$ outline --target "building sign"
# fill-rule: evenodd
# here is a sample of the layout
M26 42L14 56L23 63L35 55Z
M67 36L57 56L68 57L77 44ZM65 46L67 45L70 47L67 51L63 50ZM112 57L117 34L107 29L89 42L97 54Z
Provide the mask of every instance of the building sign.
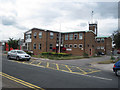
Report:
M72 49L67 48L66 51L72 51Z

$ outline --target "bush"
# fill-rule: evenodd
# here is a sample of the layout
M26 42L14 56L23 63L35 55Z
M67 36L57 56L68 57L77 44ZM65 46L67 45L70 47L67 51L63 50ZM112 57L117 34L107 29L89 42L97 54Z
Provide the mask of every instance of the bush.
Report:
M28 51L26 51L27 54L32 55L34 54Z
M89 57L87 53L85 53L84 52L83 57L88 58Z
M115 60L115 57L111 56L111 60Z

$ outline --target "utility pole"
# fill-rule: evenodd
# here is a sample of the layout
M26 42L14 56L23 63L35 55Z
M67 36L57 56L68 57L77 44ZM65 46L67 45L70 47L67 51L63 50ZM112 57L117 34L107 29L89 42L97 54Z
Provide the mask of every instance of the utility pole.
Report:
M61 52L60 47L61 49L61 24L60 22L60 27L59 38L59 54Z

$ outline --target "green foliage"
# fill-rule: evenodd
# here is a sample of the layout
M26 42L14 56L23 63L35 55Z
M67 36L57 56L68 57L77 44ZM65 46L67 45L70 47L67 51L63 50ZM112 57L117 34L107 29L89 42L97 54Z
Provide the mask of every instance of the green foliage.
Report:
M27 54L32 55L34 54L28 51L26 51Z
M87 53L85 53L84 52L83 57L88 58L89 57Z
M13 49L17 49L19 45L18 44L18 40L14 40L13 38L9 38L8 43L10 49L12 46Z
M116 49L120 49L120 32L118 30L114 32L113 35L113 39L115 46Z
M111 60L115 60L115 57L111 56L110 60L111 58Z

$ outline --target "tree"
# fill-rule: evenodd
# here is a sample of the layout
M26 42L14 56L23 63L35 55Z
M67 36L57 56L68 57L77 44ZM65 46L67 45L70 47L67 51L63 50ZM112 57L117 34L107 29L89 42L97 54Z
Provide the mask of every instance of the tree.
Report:
M18 40L14 40L13 38L9 38L8 43L10 49L12 46L13 49L17 49L19 45L18 44Z
M114 31L113 36L113 40L114 42L113 43L115 44L115 48L118 49L120 49L120 31L118 30L116 31Z

